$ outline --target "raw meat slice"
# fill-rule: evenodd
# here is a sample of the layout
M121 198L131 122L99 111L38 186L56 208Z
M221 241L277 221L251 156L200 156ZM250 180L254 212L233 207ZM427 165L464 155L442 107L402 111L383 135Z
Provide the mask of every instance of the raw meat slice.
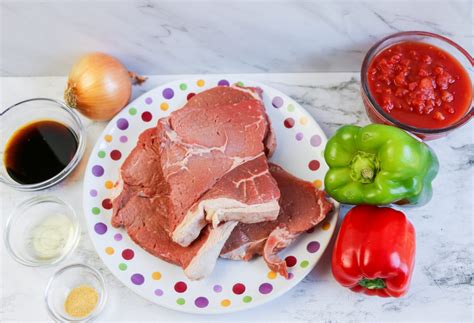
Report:
M174 241L185 246L194 240L199 234L198 229L204 226L204 218L202 213L190 212L191 207L226 174L240 165L252 160L264 152L265 148L264 143L269 127L265 110L261 100L251 99L228 105L217 105L209 104L204 108L190 105L174 112L167 118L161 119L157 126L157 132L161 142L159 152L164 179L168 183L170 190L169 195L170 203L174 206L171 210L169 218L169 227L172 232ZM276 218L277 212L272 211L261 216L262 219ZM247 93L242 89L236 90L232 91ZM205 91L204 96L211 97ZM275 183L273 190L278 190ZM274 200L273 207L278 204ZM194 219L194 215L201 218ZM219 97L217 101L223 100Z
M185 104L183 108L190 108L195 109L208 108L214 106L220 106L232 104L252 99L261 100L262 90L256 87L245 87L234 85L229 87L223 86L217 86L202 92L194 96ZM268 126L264 141L265 146L265 150L267 157L271 157L276 147L276 137L275 135L269 119L267 115L265 115Z
M269 171L266 157L263 152L258 157L235 168L223 177L189 209L184 219L173 232L173 240L181 245L186 246L196 239L201 229L211 222L216 229L221 222L232 221L237 221L245 223L255 223L277 219L280 208L278 202L280 195L277 185Z
M333 208L333 204L327 200L324 192L317 189L310 183L297 178L288 173L280 167L274 164L270 164L270 171L277 183L280 190L280 214L276 220L255 224L239 223L234 230L221 251L221 257L237 260L249 260L257 255L263 255L269 268L288 278L286 262L278 257L277 253L288 245L299 235L320 223Z
M159 148L159 140L156 135L156 128L151 128L144 131L139 137L137 144L121 166L120 177L115 186L114 190L112 222L113 226L118 227L122 225L122 220L120 217L119 212L133 196L138 195L144 197L152 197L158 194L164 195L169 192L169 188L163 180L158 152Z
M211 88L191 97L183 107L187 109L191 108L194 109L206 109L211 107L227 105L253 99L260 100L262 92L261 88L251 87L243 87L234 85L232 86L219 86Z
M267 116L260 100L255 100L259 93L257 89L233 87L217 87L195 95L182 109L173 112L168 118L161 118L155 130L149 128L141 135L135 148L123 164L121 170L121 178L116 191L123 187L123 191L114 199L113 219L112 223L116 226L120 225L119 211L130 197L137 193L143 196L153 196L155 191L159 191L163 197L172 200L165 202L173 205L169 219L171 232L180 223L190 207L226 173L246 161L254 158L264 149L263 141L268 129ZM227 103L231 105L219 106Z
M219 256L220 250L238 222L228 222L216 228L203 230L200 236L189 247L183 247L173 242L169 235L166 227L168 210L166 206L162 204L160 198L154 197L150 198L134 196L128 202L120 211L121 217L128 234L132 240L148 252L166 261L182 267L187 277L193 280L201 279L209 275L212 271Z
M207 224L203 213L201 218L205 221L199 229L195 241L185 248L171 241L168 217L173 207L166 196L159 195L168 193L166 186L154 191L146 186L146 180L139 175L131 179L129 171L140 172L136 167L140 165L147 165L154 168L157 159L154 151L156 143L155 132L145 131L140 138L138 148L134 149L124 164L124 168L122 172L125 183L121 194L113 202L123 204L111 222L116 226L124 226L132 239L143 248L152 254L165 260L183 267L186 275L191 279L200 279L210 274L224 244L237 224L235 220L201 230ZM221 216L228 216L227 220L232 220L233 216L244 214L248 221L252 221L246 211L253 211L252 215L273 219L278 215L279 209L278 201L279 193L276 182L270 174L265 156L262 152L258 157L236 168L228 173L200 200L204 203L210 201L212 206L216 207L218 212L226 203L219 203L224 199L236 203L233 208L225 211ZM159 178L149 175L150 184L160 187ZM124 204L124 195L128 198ZM121 222L114 221L119 218Z

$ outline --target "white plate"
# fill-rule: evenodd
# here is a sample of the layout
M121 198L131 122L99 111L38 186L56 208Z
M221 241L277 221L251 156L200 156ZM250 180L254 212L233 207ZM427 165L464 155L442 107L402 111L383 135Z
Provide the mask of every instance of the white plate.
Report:
M290 266L290 279L285 279L270 271L261 257L249 262L219 259L213 273L209 278L199 281L189 281L179 267L167 263L147 253L131 240L124 229L115 229L110 225L111 211L110 200L113 182L117 180L121 164L134 147L140 132L155 125L158 119L181 107L186 101L188 96L218 85L224 86L242 81L238 79L202 76L182 81L175 81L156 88L143 95L131 103L109 123L94 147L85 173L83 201L88 230L97 252L113 274L131 290L155 303L175 310L192 313L223 313L246 309L268 302L289 290L305 277L319 260L333 233L337 219L337 214L332 214L312 232L304 234L288 248L281 253ZM262 88L265 106L277 136L277 148L272 160L296 176L312 182L320 188L328 168L324 161L323 153L327 138L312 117L296 102L282 93L265 85L250 81L243 81L245 86L257 86Z

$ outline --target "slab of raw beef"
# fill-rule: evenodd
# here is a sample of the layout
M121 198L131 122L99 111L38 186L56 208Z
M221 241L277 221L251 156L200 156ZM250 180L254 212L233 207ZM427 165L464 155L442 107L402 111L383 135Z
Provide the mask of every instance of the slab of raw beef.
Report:
M113 201L112 223L115 227L124 226L132 239L147 251L167 261L183 267L187 276L192 279L201 279L212 271L223 245L238 222L234 220L253 222L276 218L279 211L279 190L269 171L264 151L271 152L272 134L262 102L253 98L256 92L252 89L224 88L226 93L223 100L221 91L213 89L195 95L195 106L189 103L183 108L160 120L156 128L148 129L141 134L136 146L127 158L121 168L121 177L116 188L118 195ZM174 231L184 233L186 249L171 240ZM209 221L214 221L214 228L206 227L205 216L209 211ZM234 97L235 102L229 99L229 91ZM196 227L192 222L197 219L200 225ZM201 94L208 99L201 99ZM218 225L223 220L228 221Z
M163 203L163 197L159 195L148 197L137 194L131 197L120 211L121 224L126 228L128 234L137 244L150 253L164 260L181 266L187 276L191 279L202 279L211 273L214 267L223 246L238 222L230 219L216 226L209 225L204 221L204 229L200 228L200 236L186 247L180 245L172 241L170 234L168 217L170 213L171 204ZM219 199L233 201L240 200L243 205L234 205L222 214L232 218L234 213L251 218L252 214L266 212L256 205L266 205L259 202L273 199L275 194L279 196L279 191L274 190L275 181L268 170L266 159L263 153L261 156L238 167L226 174L206 195L207 200L206 210L211 211L214 195ZM226 205L226 202L221 202L220 205ZM123 189L127 190L127 183Z
M123 226L133 241L150 253L166 261L182 267L189 279L202 279L212 272L221 249L237 222L231 222L225 223L214 229L209 228L202 230L201 236L188 247L183 247L172 241L168 216L172 207L166 196L169 192L169 187L165 185L160 172L160 161L158 155L159 140L154 127L145 131L140 135L137 145L123 164L121 174L122 179L119 196L113 200L113 209L112 224L116 227Z
M223 245L238 222L230 222L224 223L218 227L212 229L209 227L202 230L201 235L193 243L186 247L183 247L171 240L167 226L166 228L168 208L162 204L159 197L146 198L135 195L128 202L120 211L122 223L131 239L145 250L150 253L166 261L177 265L183 268L187 277L193 280L201 279L209 275L215 267L215 264Z
M176 241L180 242L180 237L187 236L187 243L181 242L184 246L198 236L195 232L192 236L193 228L186 225L190 217L186 211L226 173L239 165L260 155L265 148L264 144L268 144L267 151L271 152L274 147L274 140L264 107L259 97L259 90L252 88L230 87L216 87L193 96L184 107L174 112L167 118L160 119L154 135L152 129L147 130L147 136L142 134L135 148L122 166L118 192L123 187L123 183L129 184L114 201L113 225L120 225L119 210L134 193L143 196L152 196L157 186L173 207L169 227L172 233L179 226L175 234ZM274 210L274 218L278 211Z
M159 139L156 133L156 128L150 128L141 133L135 147L121 166L120 177L114 189L115 197L112 202L113 208L112 220L111 220L113 227L121 227L123 223L120 212L132 197L137 195L141 197L152 197L156 195L166 195L169 191L169 187L163 180L159 155Z
M221 106L240 102L252 99L261 100L262 89L255 87L243 87L235 85L229 87L223 86L217 86L202 92L194 96L185 104L183 108L190 108L195 109L208 108L214 106ZM268 124L268 128L264 140L265 148L267 157L271 157L276 147L276 138L272 127L267 115L265 115Z
M277 165L270 164L270 171L277 182L281 193L280 204L280 214L276 220L255 224L249 224L239 223L234 230L222 249L221 257L237 260L249 260L257 255L263 255L266 262L270 269L288 278L287 267L285 261L279 258L277 253L288 245L299 235L320 223L333 208L332 203L327 200L324 192L317 189L309 182L304 181L293 176Z
M170 190L168 196L169 202L172 206L169 217L169 227L172 233L173 240L181 245L186 246L198 237L200 230L204 225L205 216L204 212L197 212L193 205L225 175L239 166L258 157L265 152L265 140L270 130L268 121L262 101L252 98L235 103L223 105L215 103L203 104L201 100L196 107L189 103L183 108L174 112L167 118L160 119L157 126L157 135L160 139L159 153L164 180L168 185ZM275 219L278 215L279 207L277 201L279 196L273 192L279 190L274 182L272 187L268 187L272 193L273 200L263 200L262 213L254 212L252 222L261 222L270 218ZM225 88L229 97L232 90L238 94L236 100L243 97L242 93L249 95L250 90L237 88ZM217 203L223 202L222 208L229 208L228 200L218 200L213 196L214 202L213 209L221 208ZM207 101L212 101L214 96L210 96L206 90L203 95L207 96ZM222 104L222 96L216 96L214 100ZM250 217L243 217L241 221L245 222Z
M234 221L245 223L256 223L276 219L280 208L278 202L280 197L280 193L276 182L270 173L268 166L267 159L263 151L258 157L247 162L235 168L224 176L191 207L187 213L185 219L175 230L173 236L173 240L178 242L182 245L188 245L197 238L201 229L205 227L208 223L212 223L213 227L217 228L221 222ZM187 226L184 230L180 230L183 225ZM175 233L183 233L179 236Z
M124 226L129 236L139 245L147 251L164 260L181 266L190 279L201 279L211 273L222 248L238 221L228 221L214 227L209 226L203 230L199 229L200 235L195 241L184 247L172 241L168 218L173 206L167 197L169 186L163 185L162 174L152 171L158 167L160 163L157 151L158 138L154 129L147 129L139 138L137 145L122 166L122 174L123 184L121 194L113 201L114 211L117 210L111 221L114 226ZM235 219L236 215L247 217L252 221L251 217L257 213L261 215L272 209L268 203L278 203L274 200L279 197L279 191L275 190L276 183L269 171L265 155L262 153L256 158L235 168L229 172L210 190L200 199L199 208L204 209L211 215L227 217L226 220ZM203 227L207 227L207 223L204 218ZM212 213L213 207L220 207L215 209ZM270 213L269 218L273 218Z

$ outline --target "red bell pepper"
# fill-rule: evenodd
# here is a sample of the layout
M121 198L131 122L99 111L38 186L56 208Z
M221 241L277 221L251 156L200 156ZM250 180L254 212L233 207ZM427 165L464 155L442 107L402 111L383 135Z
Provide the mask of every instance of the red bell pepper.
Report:
M343 221L335 243L332 259L332 271L335 278L340 284L356 292L360 292L370 295L377 295L383 297L399 297L405 294L408 290L414 266L415 252L415 232L413 226L402 212L389 208L364 205L359 205L349 211Z

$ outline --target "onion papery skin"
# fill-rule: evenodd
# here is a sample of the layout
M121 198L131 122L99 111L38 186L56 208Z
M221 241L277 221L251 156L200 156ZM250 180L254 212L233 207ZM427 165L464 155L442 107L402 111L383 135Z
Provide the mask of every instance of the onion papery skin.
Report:
M104 121L109 120L122 109L124 108L129 101L132 91L132 82L128 71L118 60L111 56L103 53L92 53L84 56L74 65L69 75L67 87L64 97L67 104L71 107L76 109L89 118L96 121Z

